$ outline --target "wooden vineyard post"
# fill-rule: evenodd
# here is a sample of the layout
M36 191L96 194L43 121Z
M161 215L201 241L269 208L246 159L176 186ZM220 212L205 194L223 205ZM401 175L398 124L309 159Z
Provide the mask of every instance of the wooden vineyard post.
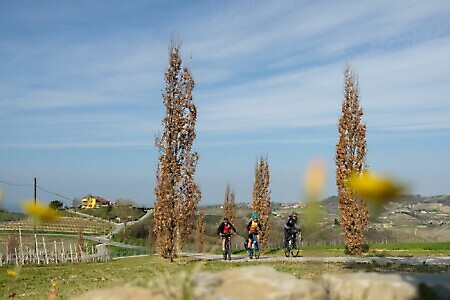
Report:
M57 247L57 243L55 239L54 244L54 257L55 263L58 263L58 256Z
M49 264L49 262L47 252L45 241L44 237L43 235L42 240L43 244L44 252L45 263L48 264Z
M34 236L35 240L35 262L37 262L37 264L40 264L39 251L37 239L37 236L35 232Z
M79 257L76 245L74 245L75 250L74 248L75 254L75 261L78 262L79 262Z
M61 256L61 261L64 262L65 262L65 256L64 243L62 239L61 242L62 249Z
M23 266L24 262L24 254L23 249L22 236L21 229L19 226L19 245L20 249L21 263Z
M9 254L8 243L6 243L6 256L5 261L7 265L9 262Z

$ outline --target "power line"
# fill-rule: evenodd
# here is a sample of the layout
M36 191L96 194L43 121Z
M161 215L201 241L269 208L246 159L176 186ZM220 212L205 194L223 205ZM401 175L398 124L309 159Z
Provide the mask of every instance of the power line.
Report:
M65 196L61 195L60 194L49 191L43 188L38 185L37 186L38 189L50 194L57 196L61 198L67 199L67 200L71 201L74 199L71 199Z
M67 200L71 201L74 199L71 199L65 196L48 190L43 188L38 185L36 185L37 188L42 191ZM33 184L15 183L0 180L0 183L2 183L12 186L26 187L33 186L35 185Z
M11 186L21 186L25 187L26 186L33 186L33 184L29 184L15 183L8 182L1 180L0 181L0 182Z

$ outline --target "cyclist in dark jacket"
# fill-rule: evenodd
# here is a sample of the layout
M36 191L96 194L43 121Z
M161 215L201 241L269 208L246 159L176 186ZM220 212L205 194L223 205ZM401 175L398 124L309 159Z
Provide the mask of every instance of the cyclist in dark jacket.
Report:
M299 228L297 226L297 215L294 211L294 213L290 214L286 223L284 226L284 239L285 247L286 247L288 242L291 235L291 234L299 232Z
M217 231L219 235L222 239L222 249L224 252L225 248L225 235L227 234L231 234L231 230L235 233L237 234L237 232L234 226L229 221L227 217L224 217L223 221L220 224Z

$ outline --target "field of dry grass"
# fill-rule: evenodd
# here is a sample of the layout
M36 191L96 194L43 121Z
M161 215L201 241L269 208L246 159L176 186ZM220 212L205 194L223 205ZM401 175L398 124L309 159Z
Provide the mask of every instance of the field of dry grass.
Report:
M12 294L18 299L43 299L53 287L61 300L93 289L111 287L126 284L141 286L147 286L148 281L158 277L168 276L182 272L189 272L195 269L212 272L216 272L231 268L238 268L251 265L268 265L279 271L293 274L296 278L318 280L323 273L331 273L338 274L361 271L374 271L386 273L445 273L449 271L449 266L434 266L424 265L416 266L396 265L361 264L309 262L305 263L287 262L241 262L232 264L220 261L210 262L201 262L194 259L184 258L178 259L172 264L156 256L143 256L97 263L89 263L46 265L26 265L17 269L13 266L6 266L0 267L0 274L7 274L8 270L15 272L15 276L0 276L0 298L5 298Z

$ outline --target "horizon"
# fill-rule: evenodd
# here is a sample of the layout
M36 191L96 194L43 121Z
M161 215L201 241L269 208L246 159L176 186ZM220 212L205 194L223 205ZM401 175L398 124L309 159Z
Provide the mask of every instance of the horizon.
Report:
M19 210L21 201L33 198L33 178L38 181L37 199L45 203L59 199L66 204L73 198L81 198L90 193L112 201L130 199L141 205L153 205L156 167L159 157L153 140L163 129L161 123L164 114L161 93L164 88L164 73L168 65L168 46L171 40L180 42L183 63L190 68L195 82L193 97L198 110L194 148L200 155L195 179L202 193L200 205L221 204L228 183L236 193L236 202L250 203L252 197L254 170L258 156L267 156L270 172L271 201L297 203L305 197L302 182L309 163L318 158L327 164L326 183L322 198L336 194L334 155L338 137L337 126L343 98L343 70L348 62L358 77L361 106L364 112L362 120L367 126L367 164L373 172L389 176L407 185L409 195L449 195L450 151L450 2L441 0L424 1L324 1L244 2L172 1L152 2L136 0L126 4L119 1L52 2L42 1L0 2L0 37L2 41L0 71L0 188L3 193L2 206Z
M450 195L422 195L408 194L404 194L406 195L401 195L400 198L407 197L417 197L429 199L429 198L444 197L450 197ZM285 201L281 202L275 201L271 201L271 206L274 205L281 205L286 204L290 205L299 204L306 204L303 202L287 202ZM200 203L198 207L198 208L209 207L223 207L224 203L214 203L204 204ZM337 195L333 195L317 200L320 202L324 202L336 197L336 201L337 199ZM237 202L235 203L238 209L241 206L247 206L251 204L251 200L250 202ZM151 209L155 208L153 206L137 205L133 207L138 208ZM0 210L4 210L5 212L16 213L25 213L22 211L18 211L3 209L0 205ZM71 208L69 207L65 207L64 209ZM401 201L396 201L399 202ZM92 208L95 209L97 208Z

